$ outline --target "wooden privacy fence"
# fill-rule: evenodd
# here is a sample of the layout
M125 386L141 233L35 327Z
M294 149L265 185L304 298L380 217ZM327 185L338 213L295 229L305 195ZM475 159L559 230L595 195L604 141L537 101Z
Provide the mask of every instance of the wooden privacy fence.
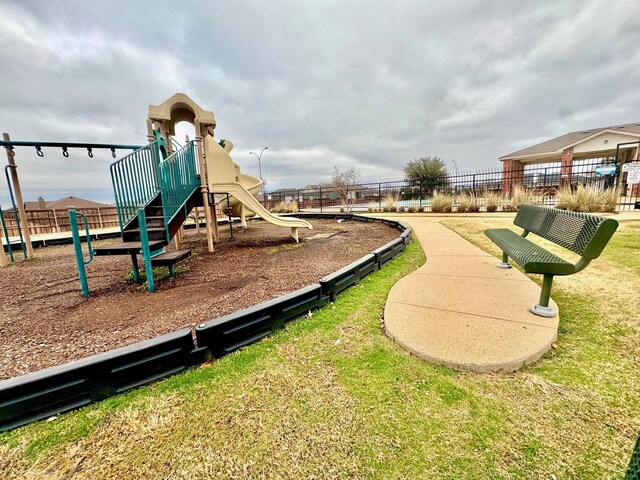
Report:
M43 209L39 210L26 210L30 234L47 234L65 232L70 231L69 217L66 209ZM115 207L103 207L99 208L80 208L75 211L84 214L87 218L90 229L94 229L114 227L118 227L118 222L117 211ZM12 210L6 210L1 212L4 219L9 237L18 236L18 230L16 222L16 216ZM85 229L84 219L78 215L78 224L80 229Z
M65 232L70 231L69 217L66 209L41 209L37 210L26 210L28 221L30 234L47 234ZM82 208L76 209L76 212L82 213L87 217L90 229L117 227L119 226L116 207L102 207L98 208ZM18 229L16 223L16 217L13 210L5 210L1 212L4 219L8 234L11 237L18 236ZM216 211L218 220L226 220L228 217L224 214L216 204ZM77 217L79 229L84 231L84 219L80 216ZM202 207L198 207L199 217L201 224L204 220L204 213ZM195 218L196 209L190 213ZM4 236L0 228L0 237Z

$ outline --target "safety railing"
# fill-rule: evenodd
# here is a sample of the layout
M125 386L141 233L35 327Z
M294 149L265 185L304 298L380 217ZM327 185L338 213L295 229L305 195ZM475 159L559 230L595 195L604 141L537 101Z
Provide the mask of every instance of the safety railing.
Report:
M159 165L159 175L163 209L164 221L167 231L167 237L169 240L169 230L170 222L180 210L182 208L186 209L186 202L200 184L197 172L197 165L194 142L190 141L183 147L164 160ZM189 212L184 211L186 217Z
M76 211L74 207L69 207L68 212L74 247L74 250L81 287L82 294L85 298L89 296L89 290L85 266L92 261L94 257L94 253L91 244L91 235L89 229L89 225L86 215ZM85 229L85 235L89 256L86 260L83 255L80 236L78 226L77 215L83 218Z
M137 150L112 164L110 168L120 227L122 230L137 214L139 206L148 204L159 192L158 172L157 167L160 160L160 155L158 147L158 140Z

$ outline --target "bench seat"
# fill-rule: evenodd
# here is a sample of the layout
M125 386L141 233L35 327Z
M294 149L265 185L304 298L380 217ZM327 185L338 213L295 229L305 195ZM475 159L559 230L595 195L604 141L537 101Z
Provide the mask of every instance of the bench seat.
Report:
M570 263L558 256L537 245L514 231L506 228L500 229L492 229L486 231L486 235L512 259L517 263L524 268L525 272L529 273L561 275L569 275L577 272L574 264Z
M503 250L502 262L497 265L501 268L512 268L508 262L510 257L528 273L543 274L543 279L539 302L530 308L531 313L545 317L552 317L556 314L549 306L550 294L554 275L570 275L581 271L594 259L598 257L619 225L616 220L582 213L565 211L555 208L523 204L519 208L513 224L523 229L521 235L507 228L485 229L485 234ZM579 255L577 262L571 263L525 238L531 233Z

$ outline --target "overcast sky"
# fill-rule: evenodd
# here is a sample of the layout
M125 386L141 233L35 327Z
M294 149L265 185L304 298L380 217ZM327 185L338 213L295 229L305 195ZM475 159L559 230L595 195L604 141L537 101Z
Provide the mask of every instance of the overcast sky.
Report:
M399 177L405 163L419 156L436 155L463 171L498 166L498 156L573 130L640 121L640 5L637 0L519 1L330 1L180 2L0 0L0 128L17 140L123 143L145 143L147 105L160 103L180 91L217 116L216 137L231 139L235 145L232 155L246 173L258 175L257 160L247 152L269 146L261 161L268 190L329 180L333 167L356 167L365 179ZM85 152L73 152L68 160L55 150L47 150L41 160L33 150L21 148L16 157L26 200L74 195L101 201L112 201L108 153L89 159ZM0 200L6 208L9 194L3 180Z

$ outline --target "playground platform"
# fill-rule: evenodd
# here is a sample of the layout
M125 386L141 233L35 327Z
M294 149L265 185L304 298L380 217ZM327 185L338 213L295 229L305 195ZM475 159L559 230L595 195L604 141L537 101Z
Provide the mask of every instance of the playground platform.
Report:
M464 371L489 372L505 371L514 372L525 364L534 362L550 349L557 336L559 317L543 318L528 312L529 306L536 302L540 293L540 287L516 268L506 270L497 268L498 259L476 247L440 223L446 217L403 216L402 221L409 224L420 241L427 257L424 265L399 281L391 290L385 307L384 320L387 334L412 353L429 361ZM558 312L558 306L552 300L550 305Z
M36 247L59 244L72 243L72 233L70 232L49 233L43 234L31 234L32 245ZM120 231L119 227L110 227L108 228L91 229L90 232L92 240L98 239L120 237ZM20 237L16 236L10 236L9 239L10 243L13 248L20 248ZM6 247L7 243L5 238L1 238L2 244ZM84 230L81 234L84 239Z

